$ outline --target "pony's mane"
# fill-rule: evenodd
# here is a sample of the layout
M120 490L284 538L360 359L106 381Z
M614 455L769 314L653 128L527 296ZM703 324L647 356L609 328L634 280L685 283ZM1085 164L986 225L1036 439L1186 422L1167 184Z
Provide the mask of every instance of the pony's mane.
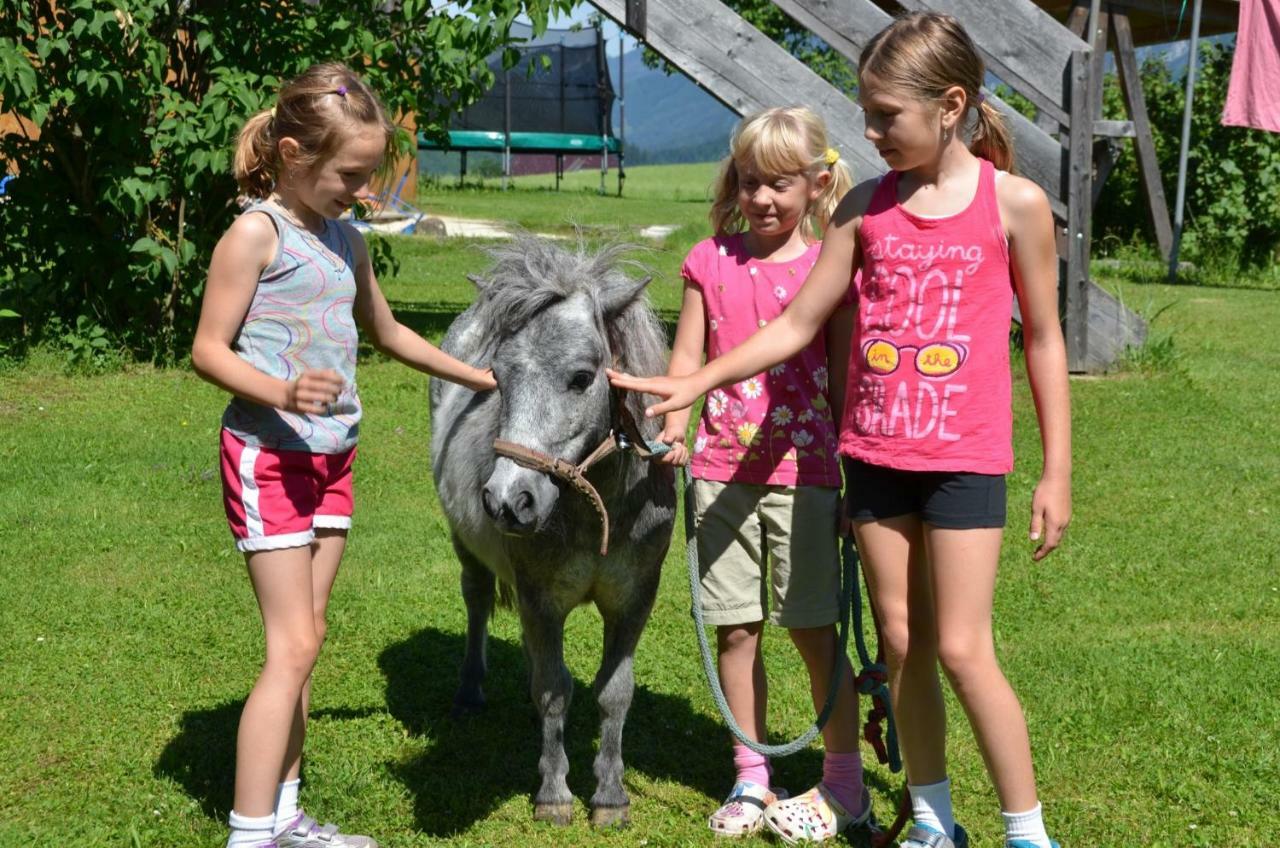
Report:
M572 246L522 233L509 242L485 249L493 264L475 281L481 292L475 305L484 345L491 352L504 338L518 331L543 310L580 292L588 294L605 331L618 369L634 374L647 376L665 373L667 343L664 332L636 279L625 271L646 272L645 266L625 256L636 249L633 245L615 243L591 250L580 237ZM631 394L627 404L648 438L657 432L657 422L644 419L644 400ZM638 291L625 305L609 314L606 306L632 291Z

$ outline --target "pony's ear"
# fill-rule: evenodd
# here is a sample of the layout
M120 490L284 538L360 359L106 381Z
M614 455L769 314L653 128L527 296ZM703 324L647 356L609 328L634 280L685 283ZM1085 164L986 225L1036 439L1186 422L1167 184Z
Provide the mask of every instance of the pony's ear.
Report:
M641 278L634 278L621 274L611 274L606 277L600 293L600 302L602 310L606 317L616 316L637 299L651 280L653 276L648 275Z

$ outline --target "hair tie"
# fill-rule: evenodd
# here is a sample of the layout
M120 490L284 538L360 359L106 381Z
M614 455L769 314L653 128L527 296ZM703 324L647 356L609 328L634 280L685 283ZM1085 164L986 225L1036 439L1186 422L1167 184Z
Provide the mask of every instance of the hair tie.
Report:
M825 163L828 167L832 166L838 162L840 158L839 152L833 148L827 148L824 158Z
M980 106L986 102L986 97L985 93L981 92L980 91L978 99L978 105Z
M347 94L348 88L344 85L339 85L337 88L335 93L341 97L345 98Z
M276 107L274 106L269 109L270 120L274 121L276 116Z

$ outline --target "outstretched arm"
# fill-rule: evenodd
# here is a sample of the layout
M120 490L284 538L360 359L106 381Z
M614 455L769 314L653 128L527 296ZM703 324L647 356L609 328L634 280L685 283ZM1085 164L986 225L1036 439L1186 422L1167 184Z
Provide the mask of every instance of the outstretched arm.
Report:
M667 372L668 377L682 377L696 372L702 364L705 346L706 324L705 304L700 288L686 280L682 304ZM661 441L672 446L672 450L661 458L662 462L673 465L683 465L688 462L689 454L686 443L687 432L691 409L687 407L666 412L663 430L659 437Z
M408 327L397 321L377 283L368 251L363 239L353 228L348 233L357 254L355 316L370 342L380 351L415 369L464 386L474 391L484 391L497 387L491 369L480 369L459 360L442 351Z
M1032 557L1040 561L1059 545L1071 516L1071 421L1066 352L1058 315L1057 257L1054 242L1054 225L1047 199L1040 188L1024 178L1006 177L998 185L998 198L1008 224L1013 275L1021 312L1026 364L1040 427L1043 453L1043 473L1033 495L1030 540L1040 543Z
M819 258L796 297L780 316L733 350L712 360L695 372L685 377L661 377L645 379L610 371L611 382L617 387L663 397L664 401L647 409L645 414L650 417L688 407L699 397L714 388L753 376L795 355L821 330L848 287L858 263L857 226L869 195L865 184L847 194L840 204L825 234Z

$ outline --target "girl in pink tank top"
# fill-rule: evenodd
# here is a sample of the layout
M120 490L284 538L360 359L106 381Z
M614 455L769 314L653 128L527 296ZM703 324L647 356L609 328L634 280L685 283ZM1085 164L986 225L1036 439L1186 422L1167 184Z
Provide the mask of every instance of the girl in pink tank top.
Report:
M825 232L820 256L804 287L781 315L741 344L688 376L642 379L615 373L614 385L666 398L648 411L655 416L688 406L701 394L768 369L806 347L838 306L857 268L856 309L836 313L844 332L828 331L831 360L833 383L847 376L839 451L845 456L846 504L883 632L893 700L915 819L902 848L964 848L969 838L952 817L939 663L966 711L1002 807L1007 848L1057 848L1044 829L1024 716L995 656L991 612L1005 516L1005 474L1012 468L1009 345L1012 296L1019 298L1027 368L1041 430L1044 467L1032 501L1030 533L1036 561L1057 547L1070 517L1070 421L1065 347L1058 321L1057 262L1051 211L1045 194L1031 181L1010 174L1013 147L999 114L981 95L984 65L960 22L945 14L917 13L900 18L868 42L859 61L859 101L866 115L866 134L892 171L858 186L843 199ZM836 361L847 362L846 375L837 374Z

